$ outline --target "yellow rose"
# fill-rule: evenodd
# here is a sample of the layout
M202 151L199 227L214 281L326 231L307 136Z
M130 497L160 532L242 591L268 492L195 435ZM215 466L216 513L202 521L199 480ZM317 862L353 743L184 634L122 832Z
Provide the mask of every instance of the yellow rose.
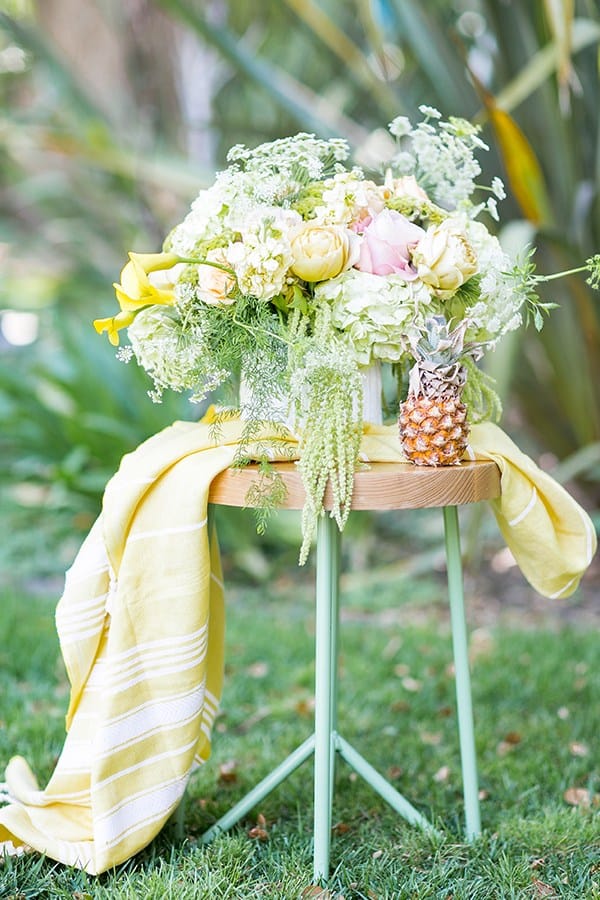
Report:
M307 282L318 282L333 278L352 266L358 258L360 240L354 233L343 227L334 225L328 226L308 222L297 231L291 241L291 250L293 257L291 272Z
M417 269L418 277L426 284L433 288L436 295L442 299L448 299L478 270L477 259L473 249L462 232L455 226L446 222L441 225L430 227L412 252L412 263Z
M198 269L199 274L198 283L198 291L203 301L209 305L230 305L235 302L235 297L229 296L235 284L235 277L229 272L215 266L201 265ZM206 260L230 267L230 264L225 254L225 249L219 248L207 252Z

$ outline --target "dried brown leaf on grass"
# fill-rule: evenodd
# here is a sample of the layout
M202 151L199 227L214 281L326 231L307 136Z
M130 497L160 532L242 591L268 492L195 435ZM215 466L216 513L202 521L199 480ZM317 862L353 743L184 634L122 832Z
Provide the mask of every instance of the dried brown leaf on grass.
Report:
M521 742L522 738L518 732L512 731L507 733L503 739L498 744L496 750L498 756L504 756L511 751Z
M590 808L592 801L592 796L589 790L585 788L574 787L570 787L563 793L563 798L568 805L578 806L586 808Z
M266 820L265 816L260 812L257 817L256 825L248 830L248 837L252 839L264 842L268 841L269 837Z
M558 896L552 886L538 879L533 879L532 883L534 890L534 897L536 898L554 898Z
M237 774L237 760L229 760L219 764L218 775L218 784L229 784L237 782L238 775Z

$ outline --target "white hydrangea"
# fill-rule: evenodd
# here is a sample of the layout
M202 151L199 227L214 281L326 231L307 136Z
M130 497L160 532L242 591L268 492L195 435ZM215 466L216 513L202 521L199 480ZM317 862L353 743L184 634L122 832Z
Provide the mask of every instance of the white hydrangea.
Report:
M194 326L184 332L181 323L172 311L160 306L152 306L140 311L128 329L128 335L138 363L153 379L156 389L150 396L159 401L163 388L169 388L177 391L188 390L201 391L192 399L199 400L230 374L210 367L210 354L199 328Z
M289 194L290 190L289 182L282 173L269 173L257 183L255 175L230 168L218 174L212 187L201 191L192 204L190 211L181 224L174 229L170 237L170 250L184 257L190 256L199 242L209 242L217 238L223 243L244 227L248 219L260 207L263 211Z
M226 256L235 272L240 290L244 293L265 301L272 299L283 291L290 267L293 262L289 236L291 231L302 223L302 218L297 212L276 207L260 207L248 216L240 230L242 240L229 245L226 251Z
M315 290L315 299L331 303L331 320L333 325L343 331L359 365L367 365L375 359L390 362L398 362L404 354L410 352L411 340L417 336L419 327L431 312L432 296L424 284L418 280L406 282L400 276L392 275L383 277L352 269L329 281L319 284Z
M170 247L173 252L183 257L189 257L193 252L196 245L201 241L209 241L222 234L224 227L224 213L227 209L224 198L214 185L211 189L202 190L192 204L190 211L182 222L170 234Z
M465 217L464 222L465 233L477 256L480 275L480 300L469 309L469 317L473 322L475 327L484 331L495 341L504 334L519 327L522 321L520 311L524 298L515 288L514 280L511 273L513 263L494 235L490 234L483 224Z

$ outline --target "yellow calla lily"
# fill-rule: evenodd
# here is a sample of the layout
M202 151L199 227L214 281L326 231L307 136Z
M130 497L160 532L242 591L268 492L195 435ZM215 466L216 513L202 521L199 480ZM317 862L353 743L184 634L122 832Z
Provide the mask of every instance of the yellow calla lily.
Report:
M119 345L119 331L132 323L137 312L148 306L157 305L173 305L175 301L174 285L183 266L179 257L171 253L157 253L149 254L129 253L129 261L122 270L120 283L115 283L114 286L121 311L115 316L94 320L94 326L99 335L106 331L110 342L114 347Z
M93 324L99 335L106 331L110 342L114 346L119 346L119 338L118 331L127 327L135 320L135 312L130 312L121 310L116 316L94 320Z
M142 268L144 272L149 273L160 270L166 270L171 268L178 264L182 259L176 254L162 252L158 253L140 253L128 252L129 258Z
M166 271L171 269L179 263L180 259L176 255L168 253L152 254L145 254L129 253L130 261L126 264L121 273L121 282L113 285L122 310L137 310L149 305L173 305L175 301L173 289L175 280L161 274Z

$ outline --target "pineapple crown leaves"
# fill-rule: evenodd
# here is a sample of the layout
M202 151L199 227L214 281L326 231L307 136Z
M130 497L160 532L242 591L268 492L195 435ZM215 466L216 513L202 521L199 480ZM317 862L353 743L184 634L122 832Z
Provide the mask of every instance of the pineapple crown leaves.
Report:
M471 342L465 345L465 335L471 322L466 317L454 327L441 315L435 315L426 320L420 335L411 342L415 363L409 374L409 392L416 395L422 393L429 396L444 392L449 389L461 390L466 380L466 371L463 364L467 359L477 361L483 354L483 343Z
M453 328L443 315L435 315L427 319L419 336L411 342L413 353L417 363L426 363L439 368L452 365L467 357L477 360L483 355L484 342L470 342L465 345L465 335L471 323L468 317L462 320Z

